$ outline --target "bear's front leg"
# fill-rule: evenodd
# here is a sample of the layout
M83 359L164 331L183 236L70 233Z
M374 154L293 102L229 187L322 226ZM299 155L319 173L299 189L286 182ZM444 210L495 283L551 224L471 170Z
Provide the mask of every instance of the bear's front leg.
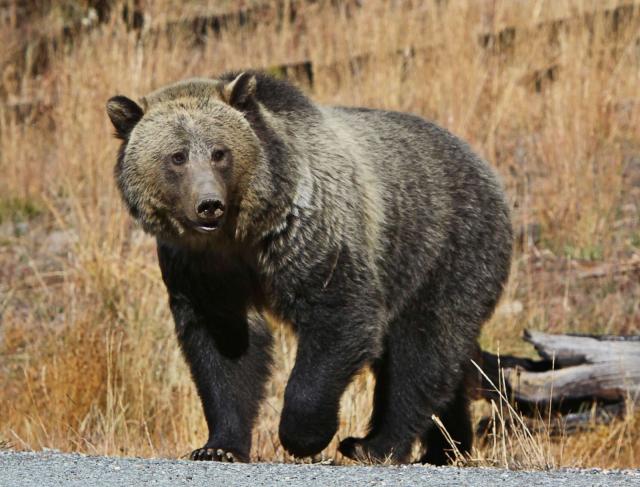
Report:
M262 317L251 313L248 318L239 316L222 318L214 326L225 330L219 334L212 330L212 325L203 320L183 299L171 297L171 308L175 318L178 338L201 399L209 431L208 439L204 446L192 451L191 460L212 460L228 462L240 461L248 462L250 454L252 429L263 394L264 386L269 373L271 337Z
M252 429L264 392L264 387L270 371L272 338L264 319L249 306L250 294L246 287L248 280L235 268L224 267L215 257L191 254L181 249L158 244L158 256L163 278L169 294L169 302L175 323L177 337L201 399L208 428L208 438L203 447L195 450L190 457L195 460L249 461Z
M375 322L378 311L374 307L354 303L353 307L318 306L308 315L296 323L298 331L298 348L295 364L286 388L279 432L280 441L287 451L297 457L313 456L323 450L330 442L338 428L339 405L342 394L353 377L365 365L376 356L378 348L378 333L374 330L382 328Z

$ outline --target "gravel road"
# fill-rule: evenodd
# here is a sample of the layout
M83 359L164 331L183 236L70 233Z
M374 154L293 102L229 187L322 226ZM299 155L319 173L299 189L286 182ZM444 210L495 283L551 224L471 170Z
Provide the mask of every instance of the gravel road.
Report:
M142 485L169 486L261 486L284 485L288 487L309 487L313 485L332 486L492 486L554 486L562 485L574 487L591 486L640 486L640 470L616 471L590 470L565 470L542 472L520 472L482 468L461 468L417 466L393 467L377 467L275 464L226 464L210 462L194 462L179 460L97 457L52 452L22 453L0 451L0 487L38 486L133 486Z

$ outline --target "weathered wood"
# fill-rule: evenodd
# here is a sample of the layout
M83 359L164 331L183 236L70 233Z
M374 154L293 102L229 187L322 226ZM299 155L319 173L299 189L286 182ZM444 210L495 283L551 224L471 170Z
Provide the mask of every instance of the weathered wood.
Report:
M527 330L523 338L533 344L543 360L535 360L510 356L500 357L483 351L481 366L486 375L481 381L480 396L495 400L500 396L489 381L503 389L502 393L516 404L517 408L526 415L549 409L563 413L576 412L595 402L600 404L629 403L640 404L640 337L572 335L556 335Z
M544 372L530 372L512 369L505 369L505 378L511 385L516 402L526 402L539 405L558 404L566 400L585 402L591 400L616 401L622 401L628 398L636 402L640 391L640 365L633 371L629 365L613 363L601 363L597 364L585 364Z
M524 335L525 340L533 344L540 356L549 360L553 359L557 368L584 363L596 364L603 363L609 363L613 365L626 365L632 366L634 361L640 367L640 344L636 341L638 337L618 337L614 340L602 337L574 334L570 335L550 334L527 330Z

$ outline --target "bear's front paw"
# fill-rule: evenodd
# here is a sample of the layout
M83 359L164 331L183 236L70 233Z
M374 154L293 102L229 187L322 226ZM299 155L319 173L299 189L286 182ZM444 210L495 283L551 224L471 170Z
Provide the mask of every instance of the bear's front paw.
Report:
M221 448L217 448L204 446L204 447L195 450L190 454L190 459L196 461L217 461L230 463L237 462L247 462L248 458L238 452Z
M337 429L337 415L329 414L328 416L296 414L286 407L280 422L279 435L281 443L287 452L298 458L310 457L321 452L330 442L334 435Z

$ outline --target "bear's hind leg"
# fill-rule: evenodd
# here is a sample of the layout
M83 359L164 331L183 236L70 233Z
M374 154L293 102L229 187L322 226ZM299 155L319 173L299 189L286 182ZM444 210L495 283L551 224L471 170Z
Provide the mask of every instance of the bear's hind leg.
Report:
M373 411L369 432L365 438L348 438L340 443L340 452L349 458L361 460L385 461L389 460L395 463L405 463L409 461L414 442L424 434L431 422L431 415L443 410L444 406L453 400L457 385L462 379L461 355L466 353L466 338L456 337L448 314L435 312L439 308L429 299L430 293L425 291L416 295L389 326L384 355L375 368L376 382Z
M458 388L455 397L451 403L447 404L439 417L447 432L454 442L457 449L463 456L469 453L472 447L473 433L467 396L465 388L466 384L463 379ZM432 421L422 439L423 445L428 451L421 457L420 462L439 466L448 464L454 457L451 445L437 426Z

